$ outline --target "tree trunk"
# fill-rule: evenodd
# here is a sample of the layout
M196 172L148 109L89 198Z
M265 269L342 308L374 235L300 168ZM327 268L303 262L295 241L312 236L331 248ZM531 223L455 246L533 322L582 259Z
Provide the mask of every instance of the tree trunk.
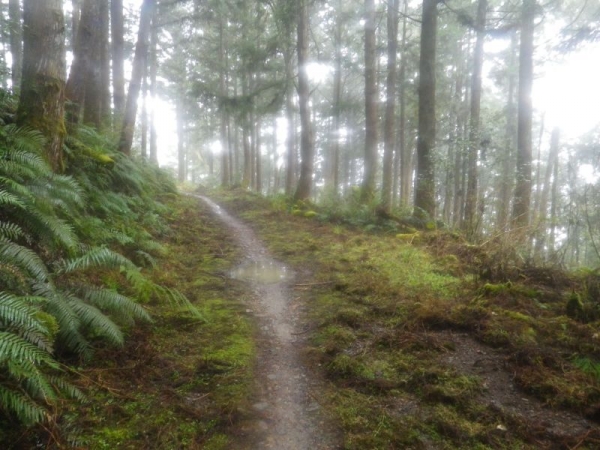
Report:
M364 175L362 184L361 197L362 202L369 202L374 198L378 154L377 150L378 144L378 135L377 131L378 123L376 61L376 29L375 6L374 0L365 0L365 18L364 31L365 35L364 54L365 67L364 71L365 81L365 142L364 165Z
M156 25L150 29L150 44L148 68L148 73L150 84L150 96L152 100L152 106L149 117L150 139L150 147L149 151L150 155L150 162L155 165L158 165L158 157L157 136L155 116L157 93L157 77L158 65L157 54L158 38ZM156 16L153 16L153 23L155 22Z
M143 76L142 87L142 100L141 123L141 155L142 159L146 160L148 155L148 113L147 103L148 91L148 85L147 66L145 72Z
M74 48L77 37L79 31L79 27L81 16L81 12L82 4L83 0L71 0L72 8L72 23L71 48Z
M298 92L301 127L301 141L300 145L301 159L301 166L299 182L294 196L296 200L306 200L310 198L314 168L314 135L309 106L310 98L310 93L308 75L305 69L308 60L309 38L309 25L308 0L298 0L298 9L297 45L298 63Z
M226 187L230 185L229 156L229 148L227 140L227 129L228 113L223 105L227 95L226 77L227 79L226 64L225 33L225 19L222 11L220 11L219 24L219 92L221 99L220 124L221 159L221 186Z
M177 99L176 108L177 136L178 172L178 182L183 183L186 179L186 157L185 146L184 123L184 104L182 94L179 94Z
M398 36L398 16L399 0L393 0L388 3L387 20L388 53L387 70L386 95L386 111L384 131L383 181L382 184L382 207L386 212L390 212L392 207L392 183L394 160L394 152L396 144L395 123L396 87L396 72L397 58Z
M334 198L338 197L339 189L339 163L341 123L341 107L342 85L342 64L343 60L342 49L342 33L343 29L342 8L343 5L342 0L338 0L337 5L338 12L336 22L334 37L335 59L335 67L333 83L333 139L329 159L329 172L327 175L326 183Z
M252 187L252 160L251 156L252 152L251 146L250 123L250 112L245 108L242 112L241 127L242 125L242 132L243 164L242 188L247 189ZM243 72L241 81L242 85L242 95L245 99L249 93L248 79L248 75Z
M420 54L419 97L417 156L417 170L415 184L415 216L423 218L433 219L435 212L435 197L433 152L435 145L436 132L435 93L436 86L435 75L437 20L437 0L423 0L423 14L421 32Z
M255 146L254 144L255 150L255 190L260 194L262 191L262 168L261 145L261 120L259 116L255 122L255 139L254 137Z
M400 205L407 207L410 202L410 196L412 176L412 151L411 147L407 145L406 138L406 76L407 34L407 16L408 0L404 0L403 25L401 52L401 60L399 72L399 96L400 116L399 133L398 138L399 142L400 162Z
M23 21L23 65L20 101L17 116L17 124L39 130L45 136L45 156L55 172L63 171L63 160L62 145L66 133L64 119L64 100L66 68L65 53L65 26L61 0L25 0L23 4L24 8Z
M75 130L81 119L81 114L86 98L87 87L88 83L93 82L90 78L91 67L94 62L94 47L99 38L98 22L99 12L99 3L94 0L84 0L81 10L81 14L77 28L78 32L74 44L73 61L66 86L66 93L67 105L66 118L69 131Z
M529 221L532 185L532 102L531 97L533 81L534 22L536 4L535 0L523 0L519 65L518 112L517 145L517 165L516 184L512 216L514 229L528 226Z
M542 256L546 240L547 230L547 226L546 222L547 216L548 199L550 191L551 178L554 171L554 166L558 164L559 143L560 137L560 131L558 128L554 128L551 137L550 148L543 186L541 193L539 202L538 221L538 227L536 231L537 238L536 239L535 253L538 258Z
M9 0L9 11L10 33L10 49L12 57L11 79L12 81L12 91L16 92L20 89L23 58L23 49L22 42L23 30L21 21L22 17L20 4L20 0Z
M484 52L485 29L487 6L487 0L479 0L478 3L476 23L476 41L474 50L473 65L473 70L471 78L471 94L470 117L469 143L468 160L468 179L465 202L465 212L463 228L468 239L474 239L476 232L476 217L478 185L478 152L481 140L480 135L480 114L483 62Z
M557 214L559 198L558 162L558 157L553 166L552 194L550 213L550 231L549 250L552 255L555 251L556 239L556 226Z
M285 111L287 123L286 150L286 173L285 194L289 196L292 195L296 179L295 177L297 156L296 155L295 134L294 105L293 98L294 94L293 85L292 60L291 54L286 53L286 72L287 84L285 106Z
M148 51L148 39L156 0L144 0L141 8L140 23L132 70L132 75L128 92L118 148L119 151L127 155L131 154L137 111L137 102L141 87L141 82Z
M125 58L124 41L124 28L123 5L123 0L110 0L111 31L112 57L113 97L116 121L121 120L124 112L125 102L125 83L124 62Z
M100 64L101 68L100 83L100 92L101 96L100 103L100 116L104 126L110 125L111 113L111 98L110 83L111 85L110 48L109 35L110 31L109 0L100 0L101 38L101 55Z
M82 19L80 25L80 31L87 26L89 34L85 33L84 36L91 40L88 47L88 64L86 68L84 84L85 88L84 113L83 120L85 124L93 125L96 129L100 129L102 125L102 112L104 101L105 91L103 84L103 62L105 47L108 43L103 42L103 38L108 38L108 35L103 36L102 4L107 0L86 0L83 6ZM84 16L87 12L88 23L84 21Z
M510 197L513 184L512 182L513 176L513 158L516 133L515 120L515 106L514 97L516 82L515 69L515 57L517 45L516 33L513 32L511 38L511 45L510 58L508 64L508 98L506 110L506 125L504 143L504 148L505 152L503 156L500 185L500 191L497 218L497 223L500 230L507 230L508 226L510 206Z

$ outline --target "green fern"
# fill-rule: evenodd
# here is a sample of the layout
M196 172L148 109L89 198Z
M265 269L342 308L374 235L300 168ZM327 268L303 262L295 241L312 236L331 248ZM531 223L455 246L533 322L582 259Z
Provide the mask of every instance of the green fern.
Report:
M0 406L16 415L20 420L26 424L31 424L43 421L44 420L49 417L48 411L28 396L15 389L8 388L0 384Z
M25 247L4 239L0 239L0 260L5 264L15 267L17 270L25 272L34 279L38 281L44 281L48 279L49 275L47 268L41 258L32 250Z
M114 345L121 346L124 341L123 334L117 325L108 317L95 307L70 294L66 299L73 312L76 314L82 326L87 327L92 330L98 335L101 336Z
M117 268L123 266L133 266L132 262L124 256L105 247L97 247L99 248L94 248L82 255L71 259L64 262L59 270L59 273L68 273L80 270L85 270L91 268L97 268L101 267L110 268Z
M89 287L84 287L79 289L79 295L89 303L103 310L117 314L125 314L132 318L147 321L151 321L150 315L143 307L129 298L111 290Z
M156 284L144 276L141 272L139 268L122 267L121 271L123 272L129 282L135 290L138 297L142 301L148 302L152 296L161 301L165 301L170 304L182 308L196 318L204 320L203 314L182 294L176 290L167 288Z

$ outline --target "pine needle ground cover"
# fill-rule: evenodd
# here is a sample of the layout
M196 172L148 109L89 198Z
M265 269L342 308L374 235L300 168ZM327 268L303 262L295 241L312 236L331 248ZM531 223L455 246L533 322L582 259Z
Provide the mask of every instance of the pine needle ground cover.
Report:
M298 206L278 200L273 202L245 193L226 191L215 194L225 208L248 221L278 259L291 265L299 276L297 291L306 303L306 327L311 345L306 349L306 360L325 380L324 407L343 432L343 448L354 449L422 448L477 449L597 448L600 438L597 420L600 403L600 379L595 369L599 360L598 322L582 321L566 314L571 291L585 288L575 276L568 282L553 282L530 271L530 277L507 282L489 282L479 278L469 246L456 244L456 236L439 232L412 233L411 240L402 234L366 231L364 227L353 227L319 220L319 214L298 214Z

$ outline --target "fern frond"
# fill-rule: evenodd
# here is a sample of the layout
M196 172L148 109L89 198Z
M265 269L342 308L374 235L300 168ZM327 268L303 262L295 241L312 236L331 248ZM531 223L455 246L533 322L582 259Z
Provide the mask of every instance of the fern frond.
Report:
M16 149L18 153L25 152L34 155L41 151L45 142L45 138L42 133L37 130L27 127L19 127L13 124L11 124L4 127L7 142L11 148ZM26 161L21 161L21 163L26 163Z
M84 300L101 309L114 313L125 314L133 318L147 321L151 321L150 315L143 307L129 298L111 290L106 289L94 288L86 286L79 289L78 293L82 296Z
M0 321L4 324L5 328L9 326L13 328L34 330L40 333L49 334L45 326L37 320L36 316L37 310L27 303L29 302L28 297L18 297L6 292L0 292Z
M14 174L10 174L10 177L0 176L0 183L4 188L6 190L15 195L19 197L22 202L31 201L35 198L29 186L21 183L14 179Z
M35 399L42 399L48 402L56 400L57 396L53 387L45 374L41 372L39 366L27 360L14 361L8 360L6 366L10 377L18 381L28 394Z
M205 320L200 311L181 293L177 290L171 289L158 285L147 278L142 274L138 268L122 267L121 270L130 284L131 284L139 298L143 301L148 301L151 296L155 296L159 301L165 301L168 303L182 308L198 319Z
M118 346L122 346L124 341L123 335L120 329L110 318L105 315L98 309L73 296L68 296L68 302L73 311L77 314L83 325L87 326L94 332L103 337L113 344Z
M9 241L0 239L0 262L9 262L27 271L30 275L30 276L39 281L45 281L48 277L48 272L44 263L38 255L33 251L27 248Z
M52 376L48 378L57 391L63 394L67 397L71 399L77 400L82 402L86 400L86 396L78 388L67 382L63 378L56 376Z
M13 241L18 239L24 235L22 228L18 225L14 223L8 222L0 222L0 236L9 240L13 240Z
M40 349L36 346L26 341L22 338L12 333L0 331L0 360L14 359L15 360L27 360L38 363L42 362L53 368L58 368L57 363L52 359L48 353Z
M27 227L26 229L43 241L48 244L57 244L69 249L74 249L78 242L72 227L64 220L56 216L54 212L47 213L40 208L31 207L21 213L22 218Z
M30 398L22 393L15 390L8 389L0 384L0 405L6 410L15 414L20 420L26 424L31 424L43 421L48 418L48 412L41 406L36 403Z
M12 206L20 208L25 208L25 206L21 199L14 195L10 193L0 189L0 207Z
M91 356L91 348L89 342L83 335L80 330L81 325L81 321L78 315L73 309L66 299L64 295L58 292L52 292L45 295L48 299L45 309L48 313L55 317L59 326L59 331L57 335L57 341L69 350L77 353L84 357Z
M153 268L157 267L157 262L155 258L151 255L145 251L141 250L138 250L135 252L145 264L142 264L148 266L149 266Z
M92 249L83 255L71 259L64 262L61 268L61 273L70 273L74 271L100 267L113 268L124 266L130 267L134 264L128 259L122 255L111 250L105 247L98 247Z

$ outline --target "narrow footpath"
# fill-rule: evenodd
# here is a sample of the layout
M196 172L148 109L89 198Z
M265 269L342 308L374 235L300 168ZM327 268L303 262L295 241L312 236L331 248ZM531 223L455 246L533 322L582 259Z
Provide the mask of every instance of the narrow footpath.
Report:
M248 437L243 444L244 448L288 450L329 449L337 448L332 435L327 428L321 416L318 400L313 393L316 382L302 363L299 354L302 344L302 334L298 327L297 306L291 291L294 275L290 269L270 256L265 246L257 238L251 229L229 214L207 197L196 196L207 204L212 212L230 229L232 237L244 252L244 261L230 273L231 277L249 284L254 296L247 305L247 310L256 320L260 329L257 362L257 398L253 405L256 417L248 422L243 434Z

